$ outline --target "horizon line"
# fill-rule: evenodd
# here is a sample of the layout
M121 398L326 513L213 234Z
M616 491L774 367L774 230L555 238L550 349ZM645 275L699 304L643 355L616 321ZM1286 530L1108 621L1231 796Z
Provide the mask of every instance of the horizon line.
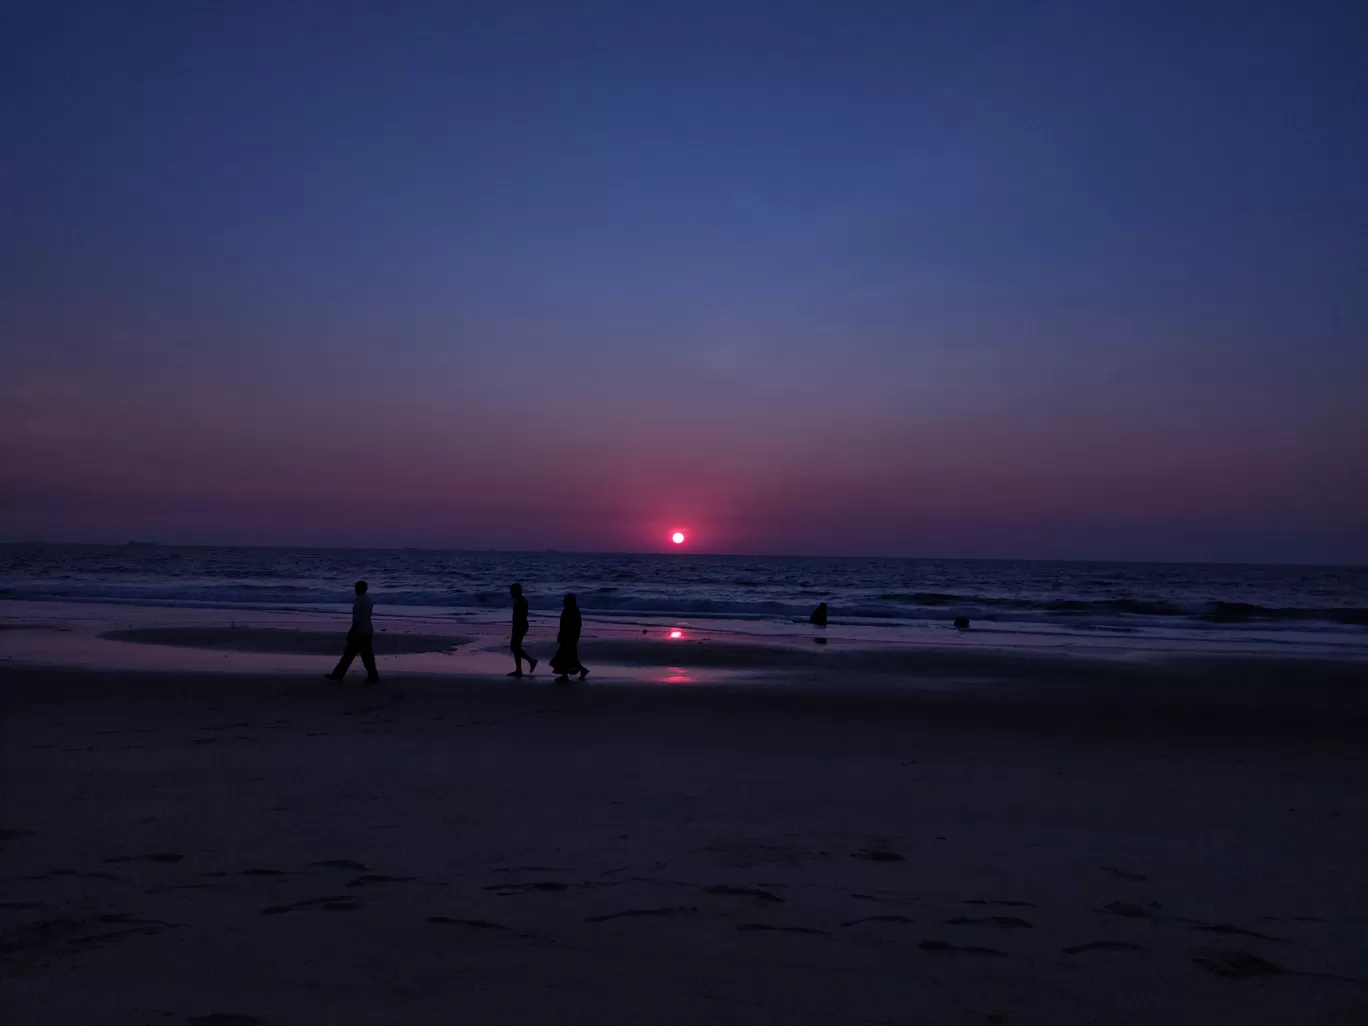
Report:
M559 555L594 556L656 556L672 558L734 558L860 560L879 559L927 562L1048 563L1196 566L1297 567L1332 569L1368 569L1368 562L1306 562L1279 560L1217 559L1200 560L1190 559L1084 558L983 556L948 556L872 554L823 554L665 550L607 550L545 547L530 549L371 545L329 545L160 542L134 539L121 542L79 541L0 540L0 547L70 547L283 550L326 552L406 552L460 554Z

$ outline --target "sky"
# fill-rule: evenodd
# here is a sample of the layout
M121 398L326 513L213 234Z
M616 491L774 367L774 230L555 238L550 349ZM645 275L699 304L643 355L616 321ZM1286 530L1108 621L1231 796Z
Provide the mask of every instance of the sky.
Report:
M6 3L0 11L0 539L654 551L681 528L690 551L1368 563L1368 4L1348 3L774 2L770 3Z

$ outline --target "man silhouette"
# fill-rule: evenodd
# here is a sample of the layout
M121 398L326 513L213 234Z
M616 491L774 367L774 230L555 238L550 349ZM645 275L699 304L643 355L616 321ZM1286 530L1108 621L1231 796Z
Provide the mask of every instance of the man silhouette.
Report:
M512 633L510 648L515 658L515 670L509 676L519 678L523 677L522 662L525 658L529 665L529 673L535 672L538 661L523 650L522 642L529 628L528 612L529 606L519 583L515 583L510 586L510 593L513 600Z
M367 593L368 587L366 580L356 581L352 625L347 636L344 652L334 671L324 675L327 679L337 682L343 679L354 658L359 654L368 675L368 683L375 684L380 683L373 652L373 628L371 618L373 602Z

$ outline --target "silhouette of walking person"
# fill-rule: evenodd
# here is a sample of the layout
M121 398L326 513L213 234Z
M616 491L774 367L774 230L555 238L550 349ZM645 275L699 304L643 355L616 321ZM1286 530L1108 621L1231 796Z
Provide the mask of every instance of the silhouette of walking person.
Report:
M559 647L551 662L551 668L559 675L556 680L564 682L568 680L569 673L578 671L580 681L584 680L589 672L580 662L577 650L581 632L582 622L575 595L571 593L565 596L558 636Z
M529 665L528 673L535 672L538 661L523 650L522 641L529 629L528 610L528 600L523 596L521 584L515 583L510 586L510 594L513 600L512 633L510 647L515 659L515 670L507 675L519 678L523 677L522 662L525 658Z
M352 625L348 633L344 652L335 669L323 676L337 683L343 679L355 657L359 654L367 672L368 683L376 684L380 683L373 652L373 628L371 620L373 601L367 593L368 587L366 580L356 581L355 588L356 598L353 605Z

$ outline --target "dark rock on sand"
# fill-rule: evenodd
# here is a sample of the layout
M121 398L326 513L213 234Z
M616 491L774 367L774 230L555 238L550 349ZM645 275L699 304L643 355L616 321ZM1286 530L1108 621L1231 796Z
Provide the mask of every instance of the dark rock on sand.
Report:
M816 626L825 627L828 621L828 604L822 601L816 608L809 618L811 623Z
M963 616L959 616L954 619L953 624L956 629L961 630L967 630L970 626L970 622L968 618Z

